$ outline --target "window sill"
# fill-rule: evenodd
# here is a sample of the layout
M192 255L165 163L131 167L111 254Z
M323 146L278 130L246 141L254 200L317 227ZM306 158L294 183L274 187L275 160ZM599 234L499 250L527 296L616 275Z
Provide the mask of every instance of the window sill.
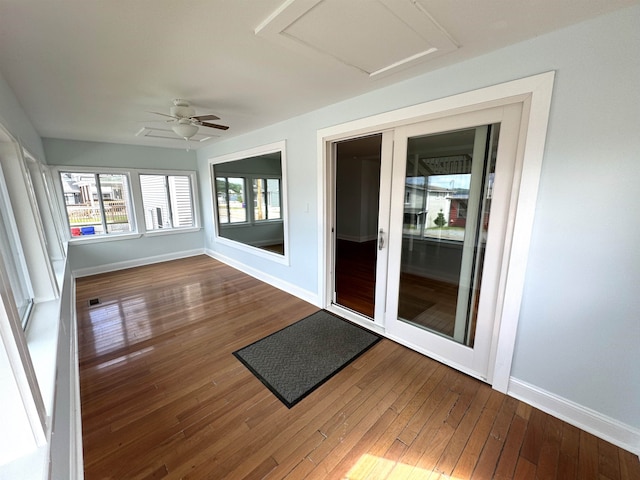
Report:
M58 337L60 321L60 301L58 299L34 304L26 331L27 344L48 418L52 415L55 386L56 366Z
M154 230L145 232L143 235L148 237L157 236L176 234L191 233L200 231L203 228L199 227L189 227L187 228L181 228L165 229L167 230L162 229Z
M134 239L142 237L142 233L132 233L128 234L103 235L88 237L74 237L68 240L70 245L88 244L95 243L99 243L112 241L127 240Z

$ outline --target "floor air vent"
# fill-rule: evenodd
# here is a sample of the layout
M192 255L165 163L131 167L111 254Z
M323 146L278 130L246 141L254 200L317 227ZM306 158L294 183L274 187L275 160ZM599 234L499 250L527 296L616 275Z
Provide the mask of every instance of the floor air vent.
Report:
M93 298L88 301L88 305L90 306L94 306L100 304L100 302L99 298Z

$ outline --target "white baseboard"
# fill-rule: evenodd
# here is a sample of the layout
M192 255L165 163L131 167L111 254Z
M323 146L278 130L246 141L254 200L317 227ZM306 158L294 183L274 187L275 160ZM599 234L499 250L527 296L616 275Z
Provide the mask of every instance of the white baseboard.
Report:
M191 250L147 257L97 266L93 267L81 268L73 270L73 276L77 278L115 271L163 262L205 254L204 249L196 249Z
M205 254L257 279L262 281L312 304L322 308L318 296L317 292L311 292L273 276L267 274L212 250L206 249Z
M640 456L640 430L576 403L515 378L511 377L508 389L508 394L553 416L635 454Z

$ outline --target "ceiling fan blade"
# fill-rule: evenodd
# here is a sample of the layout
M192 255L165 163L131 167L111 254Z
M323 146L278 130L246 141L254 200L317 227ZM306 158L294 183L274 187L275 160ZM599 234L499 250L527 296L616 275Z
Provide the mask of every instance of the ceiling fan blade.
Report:
M201 122L211 120L219 120L220 118L215 115L211 114L206 114L208 115L199 115L191 117L192 118L197 120Z
M202 126L218 129L222 130L226 130L230 128L227 126L209 123L207 122L200 122Z
M173 119L178 119L178 117L171 115L166 114L158 112L147 112L150 113L163 116L172 118Z

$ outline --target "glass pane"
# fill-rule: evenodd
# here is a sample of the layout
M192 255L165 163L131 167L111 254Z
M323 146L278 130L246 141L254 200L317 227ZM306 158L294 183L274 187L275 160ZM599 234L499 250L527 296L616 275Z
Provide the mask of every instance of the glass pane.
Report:
M87 235L103 234L102 213L98 193L95 174L89 173L65 173L60 174L61 178L66 209L72 237L76 237Z
M127 177L122 174L99 174L100 184L100 190L103 203L105 217L105 221L107 225L108 233L127 233L133 230L130 222L129 205L128 205L130 196L128 186Z
M146 230L154 230L171 227L169 211L169 203L167 197L166 176L162 175L140 175L140 181L143 200L143 205Z
M238 223L247 221L247 216L245 198L245 185L244 178L237 178L227 177L227 189L226 194L229 223Z
M281 219L280 200L280 179L267 179L267 201L268 219Z
M404 200L405 200L398 316L402 320L444 336L469 346L473 345L481 276L489 217L492 185L495 168L495 154L498 136L498 124L435 135L408 138L408 150Z
M26 270L22 248L17 235L15 220L12 215L12 211L10 206L1 193L0 196L0 246L3 246L0 250L8 277L11 292L15 302L18 313L22 321L23 328L25 326L32 303L32 298L30 292L30 283ZM1 177L0 181L5 181Z
M228 200L228 193L227 182L225 177L216 177L216 194L218 209L218 220L220 224L225 224L229 223Z
M254 207L254 220L257 221L264 220L268 218L267 214L266 197L266 183L264 179L253 179Z
M171 205L173 227L190 227L194 226L192 194L190 180L190 176L168 176L169 190Z

